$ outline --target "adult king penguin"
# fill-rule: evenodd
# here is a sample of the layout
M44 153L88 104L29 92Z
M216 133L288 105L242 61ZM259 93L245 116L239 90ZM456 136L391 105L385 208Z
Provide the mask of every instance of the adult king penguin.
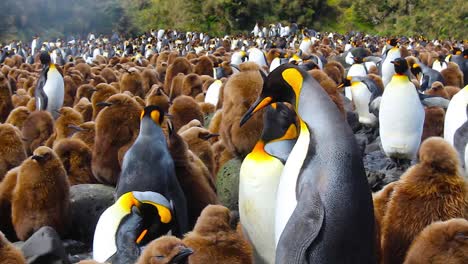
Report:
M408 64L406 60L402 58L398 58L393 61L395 73L391 80L385 88L381 99L379 112L380 134L383 149L387 156L396 159L410 159L415 158L421 141L425 116L425 112L416 88L409 78L406 74L408 70Z
M382 62L381 68L381 72L382 80L385 87L390 81L391 81L392 77L395 73L394 66L392 63L394 60L401 57L401 53L399 48L398 45L398 39L390 39L388 45L389 43L389 48L386 50L385 57Z
M300 122L300 135L290 154L283 170L278 188L276 215L288 219L287 224L281 232L276 252L276 263L375 263L375 243L373 206L370 189L366 178L362 161L353 133L336 106L316 80L298 67L290 64L280 66L267 77L260 96L243 117L241 124L245 123L253 114L270 104L279 101L289 102L294 106ZM356 237L361 241L356 243ZM290 209L292 214L289 219Z
M351 77L350 84L351 82L351 88L352 98L357 111L359 116L359 122L367 126L374 127L378 121L377 116L369 111L369 105L373 100L382 95L382 90L377 85L374 80L368 77Z
M56 65L51 62L51 58L48 52L42 52L40 56L40 60L43 67L42 71L35 90L36 110L45 110L51 113L55 120L59 115L58 110L62 107L64 100L64 82L62 74L57 70Z
M161 128L164 118L164 112L157 106L147 106L142 112L141 116L140 131L138 136L134 143L126 153L123 159L122 166L122 171L116 187L116 194L117 198L128 192L135 191L149 191L158 193L167 199L174 205L175 217L175 221L172 230L172 235L181 236L188 231L188 224L186 199L175 174L174 163L167 146L166 139Z
M264 112L264 125L262 135L251 152L247 155L242 164L240 170L239 195L239 207L240 221L245 235L252 245L254 250L255 263L275 263L275 245L274 234L276 198L276 192L283 167L289 153L293 147L298 134L298 129L296 125L296 117L295 112L282 103L274 103ZM267 145L272 145L269 149L270 153L265 150Z

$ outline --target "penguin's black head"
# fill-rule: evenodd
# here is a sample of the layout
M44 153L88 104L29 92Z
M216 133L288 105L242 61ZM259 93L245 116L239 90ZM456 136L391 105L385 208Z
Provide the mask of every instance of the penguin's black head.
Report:
M51 58L48 52L46 51L45 51L40 54L40 60L42 65L49 65L51 62Z
M408 65L407 61L403 58L398 58L391 62L392 64L393 62L395 71L398 74L405 74L405 73L408 69Z
M159 106L153 105L148 105L150 106L145 107L141 114L141 119L145 118L146 117L150 118L157 124L161 126L164 120L164 112Z
M394 47L396 47L398 45L398 41L400 41L396 38L391 38L393 39L388 40L388 44Z
M259 97L244 115L240 123L241 127L246 122L258 111L275 102L287 102L294 106L296 106L304 78L307 74L297 66L289 63L279 66L265 78L262 91Z
M263 130L261 137L264 143L281 140L293 139L298 136L298 128L296 120L296 113L285 104L280 102L274 103L267 107L263 117L264 121L264 125Z

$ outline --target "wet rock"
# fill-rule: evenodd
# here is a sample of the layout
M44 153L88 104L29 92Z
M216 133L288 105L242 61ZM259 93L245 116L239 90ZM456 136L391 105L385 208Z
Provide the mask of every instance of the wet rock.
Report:
M37 231L22 245L21 250L23 254L27 260L28 264L41 264L45 263L50 264L66 264L70 263L64 247L60 238L57 232L51 227L46 226L41 228Z
M239 177L240 167L242 162L238 159L232 159L224 164L217 174L217 179L216 186L219 199L222 205L227 207L231 210L238 210L239 181Z

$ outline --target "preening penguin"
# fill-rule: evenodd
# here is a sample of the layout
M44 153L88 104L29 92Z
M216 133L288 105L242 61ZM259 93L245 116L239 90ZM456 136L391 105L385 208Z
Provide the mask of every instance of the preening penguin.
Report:
M177 179L174 168L174 162L169 152L164 134L161 126L164 119L164 113L158 106L147 106L141 113L140 131L138 136L134 143L126 153L123 160L121 173L117 184L116 193L117 198L128 192L133 191L147 191L156 192L162 195L168 199L174 204L175 216L175 222L173 228L173 234L180 236L188 231L187 220L187 205L185 196Z
M64 101L64 81L61 73L57 70L57 66L51 62L50 55L46 52L42 52L40 56L41 63L43 66L43 68L35 90L36 106L36 110L46 110L51 113L54 118L56 118L59 116L57 112L62 106Z
M385 88L380 104L379 116L380 130L380 135L383 149L387 156L398 159L410 159L415 158L421 141L425 115L424 109L415 86L404 73L408 70L408 65L405 59L398 58L392 61L396 73ZM398 114L394 113L398 110Z
M245 235L252 245L254 251L255 263L275 263L275 236L274 231L275 221L276 193L281 174L285 163L298 135L298 128L296 124L296 117L295 112L283 103L275 103L266 109L263 118L264 125L262 135L252 151L246 157L243 161L240 170L239 181L239 207L240 221ZM265 149L267 145L272 146L266 151Z
M282 216L284 231L280 225L276 225L275 236L278 240L276 254L276 263L375 263L375 235L373 210L371 193L365 174L361 156L352 131L340 112L324 90L308 73L291 64L286 64L280 66L267 77L260 95L241 120L241 124L245 123L253 114L268 105L278 101L285 101L293 105L300 120L300 132L299 137L290 154L283 170L278 188L276 216ZM352 237L361 237L360 244L351 241ZM336 248L340 248L340 254L336 254Z

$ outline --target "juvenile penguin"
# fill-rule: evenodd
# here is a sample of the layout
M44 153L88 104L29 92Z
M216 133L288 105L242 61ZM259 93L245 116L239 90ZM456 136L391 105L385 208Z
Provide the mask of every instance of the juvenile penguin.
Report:
M36 149L31 157L23 162L19 171L16 185L12 197L12 220L14 228L19 239L24 241L40 228L44 226L52 226L60 235L64 235L67 229L69 220L69 184L67 178L66 172L60 160L52 149L43 146Z
M158 106L147 106L141 113L140 131L134 143L126 153L123 160L121 173L116 188L116 196L117 198L130 191L147 191L156 192L167 198L174 206L176 221L173 228L173 234L180 236L188 231L187 203L186 198L176 175L174 168L174 162L169 152L165 137L161 128L164 118L164 113Z
M120 80L120 92L122 93L125 91L130 91L133 95L143 97L144 99L145 93L143 86L143 81L142 77L140 73L136 68L132 67L127 72L123 74Z
M408 69L408 65L405 59L399 58L392 61L396 73L391 80L386 86L382 96L379 113L380 133L381 140L384 152L391 158L398 159L411 159L415 158L421 141L425 115L424 109L419 98L416 88L405 73ZM397 110L398 114L394 114Z
M149 92L146 97L146 106L153 105L159 106L165 113L168 113L169 109L171 103L170 102L169 96L164 93L164 89L161 87L157 85L153 85L153 86Z
M183 95L176 98L173 103L169 109L169 114L172 115L171 121L172 121L175 131L178 131L180 128L194 119L198 120L203 124L204 121L203 114L200 107L192 97Z
M30 154L38 147L43 145L53 132L54 125L53 117L49 112L45 111L33 111L27 118L24 122L22 130L23 140L25 148L27 153Z
M78 139L82 141L93 151L95 139L95 124L93 121L89 121L81 124L78 126L69 126L76 131L72 136L71 138Z
M268 105L278 101L284 101L293 105L300 121L300 132L299 137L290 154L283 170L278 188L275 224L275 239L277 243L276 263L375 263L375 236L374 219L371 193L365 174L361 156L352 131L343 116L324 90L313 77L298 67L290 64L278 66L267 78L260 95L241 120L241 124L245 123L252 115ZM359 245L348 240L353 237L360 237ZM336 254L336 248L340 248L340 254Z
M0 232L0 258L2 262L2 263L9 264L27 264L26 260L21 252L22 251L18 249L12 244L7 240L2 232Z
M57 111L61 108L64 102L64 80L61 73L57 70L57 66L51 62L50 55L46 52L42 52L40 56L41 63L43 67L40 77L37 83L35 91L36 105L36 110L45 110L51 113L54 118L58 117Z
M298 133L298 129L296 125L296 116L293 110L289 109L284 103L275 103L266 109L263 117L264 126L261 138L257 143L252 151L246 157L243 161L240 169L239 180L239 209L240 221L245 235L252 245L256 262L254 263L275 263L275 236L274 231L275 221L276 193L281 174L288 155L295 143ZM271 154L264 149L270 142L273 149L270 149Z
M446 221L441 221L435 222L428 226L414 239L410 248L406 256L404 264L442 263L459 264L465 263L468 258L468 220L461 218L456 218Z
M18 239L15 232L12 221L11 210L11 204L13 192L16 185L18 173L20 168L20 166L14 168L7 172L0 183L0 215L2 216L0 219L0 229L5 235L9 239L13 241L17 241Z
M459 217L467 217L468 211L468 183L460 173L458 157L456 151L442 138L433 137L424 141L419 151L420 162L407 170L394 187L382 224L382 263L402 263L413 239L427 226L435 221Z
M21 164L26 158L26 153L22 141L22 136L20 131L15 127L9 124L0 124L0 181L7 172L11 169Z
M80 113L72 108L68 107L62 107L59 112L59 116L56 120L54 124L54 132L48 140L45 145L52 148L55 141L66 138L72 135L73 129L69 126L77 126L83 123L83 119Z
M229 209L220 205L208 205L203 211L198 219L193 231L185 235L183 240L184 244L191 248L194 252L189 258L189 263L220 263L243 264L252 264L253 262L251 246L234 230L230 226L231 217Z
M220 135L212 133L210 131L202 127L198 120L194 120L200 125L198 126L191 127L182 132L182 127L179 131L181 136L187 143L190 150L201 159L210 173L214 176L214 166L215 168L214 159L214 153L210 142L208 141L212 138ZM193 122L191 121L188 125Z
M183 241L175 237L171 236L163 236L148 244L144 251L143 251L136 264L167 264L188 263L188 257L195 252L186 246Z
M9 114L14 108L11 95L11 88L9 83L7 77L0 72L0 123L5 121L7 118Z

